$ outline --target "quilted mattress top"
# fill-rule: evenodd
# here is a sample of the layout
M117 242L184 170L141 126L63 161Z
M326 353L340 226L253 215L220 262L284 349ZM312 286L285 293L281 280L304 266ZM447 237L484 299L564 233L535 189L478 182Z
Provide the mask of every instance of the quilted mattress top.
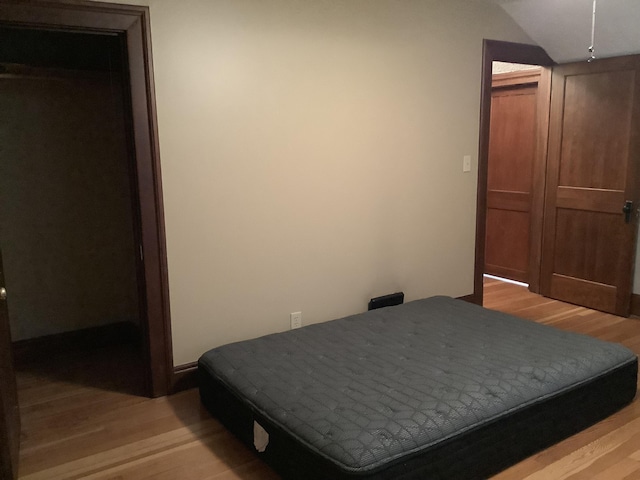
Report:
M423 451L444 440L463 433L547 398L564 392L636 360L635 354L622 346L545 326L447 297L434 297L398 306L376 310L341 319L215 348L201 356L199 365L264 416L314 451L347 471L362 472L374 470L404 455Z

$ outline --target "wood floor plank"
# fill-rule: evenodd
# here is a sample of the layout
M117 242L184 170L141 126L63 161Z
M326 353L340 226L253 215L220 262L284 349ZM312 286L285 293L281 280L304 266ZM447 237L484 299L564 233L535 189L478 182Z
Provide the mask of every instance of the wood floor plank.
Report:
M571 478L580 473L579 477L584 478L585 474L589 479L596 470L592 467L598 460L607 455L611 455L619 446L628 441L637 445L640 443L640 418L637 419L606 435L601 437L577 450L546 466L540 470L530 475L526 476L523 480L543 480L552 478L558 480Z
M125 371L132 352L120 352L119 360L93 356L69 357L42 365L32 364L18 371L18 385L23 426L19 478L31 480L83 479L100 480L114 479L135 480L149 479L172 480L275 480L279 477L233 436L201 406L196 389L156 400L136 396L136 377L109 376L110 370ZM632 404L597 424L534 455L496 475L493 480L584 479L607 480L640 479L640 402L637 398ZM485 280L485 306L558 328L590 335L606 340L619 342L640 354L640 319L626 319L549 299L530 293L526 288L496 280Z

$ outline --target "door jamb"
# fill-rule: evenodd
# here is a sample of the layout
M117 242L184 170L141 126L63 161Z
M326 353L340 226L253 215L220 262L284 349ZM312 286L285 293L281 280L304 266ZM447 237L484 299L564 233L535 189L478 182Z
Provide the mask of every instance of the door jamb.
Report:
M141 300L143 313L141 322L145 362L146 394L155 397L165 395L170 391L173 366L164 219L159 151L150 31L149 8L80 0L36 1L0 0L0 24L36 28L54 28L81 31L118 33L124 35L127 41L127 55L126 64L129 74L133 142L135 156L134 163L137 186L137 200L140 214L138 230L142 252L142 266L143 278L137 280L143 284L144 296Z
M484 39L483 45L479 140L476 227L474 278L474 292L470 299L474 303L482 306L483 298L483 278L485 262L487 187L490 125L492 78L492 61L498 61L538 65L545 67L551 67L556 64L540 46ZM550 71L543 68L539 85L539 100L547 94L546 90L541 93L540 88L548 88L550 93ZM536 155L536 163L543 154L546 159L546 147L541 151L541 142L547 143L539 134L536 142L538 151ZM541 211L542 205L537 203L539 195L534 194L532 200L532 212ZM544 174L540 180L538 169L534 169L534 182L544 181ZM544 115L539 115L538 130L543 119Z

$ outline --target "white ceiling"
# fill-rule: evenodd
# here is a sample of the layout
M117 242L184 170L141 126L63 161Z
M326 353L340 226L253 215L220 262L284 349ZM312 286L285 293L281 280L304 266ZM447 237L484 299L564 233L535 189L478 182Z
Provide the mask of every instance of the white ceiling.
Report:
M593 0L488 0L499 4L523 29L539 45L558 63L583 60L589 58L588 48L591 43L591 32ZM606 57L617 56L640 52L640 0L597 0L595 40L595 53L597 57Z

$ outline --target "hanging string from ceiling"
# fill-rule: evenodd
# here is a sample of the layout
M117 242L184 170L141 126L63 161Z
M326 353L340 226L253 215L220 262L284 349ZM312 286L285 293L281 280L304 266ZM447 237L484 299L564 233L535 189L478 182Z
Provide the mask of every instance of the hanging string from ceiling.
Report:
M592 22L591 37L591 44L589 48L590 58L586 61L591 62L596 59L595 52L595 33L596 11L596 6L597 0L593 0Z

